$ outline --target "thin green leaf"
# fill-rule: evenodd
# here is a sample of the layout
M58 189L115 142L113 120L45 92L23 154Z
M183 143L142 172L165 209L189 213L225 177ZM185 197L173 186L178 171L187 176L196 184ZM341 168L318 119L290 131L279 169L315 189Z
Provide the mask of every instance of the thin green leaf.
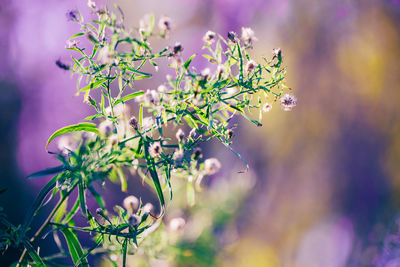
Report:
M82 36L86 33L81 33L83 32L79 33L73 35L68 38L68 40L81 36Z
M69 228L65 228L61 230L61 231L66 239L71 256L72 260L73 260L74 264L80 262L80 265L87 267L89 267L87 260L84 256L84 254L78 238L75 232Z
M127 190L127 183L125 175L122 170L121 168L116 168L116 171L118 175L121 185L121 190L122 192L126 192Z
M38 263L38 266L47 266L43 261L41 257L38 254L31 244L27 241L24 242L24 246L27 250L32 259L33 260L34 260L37 265Z
M139 92L132 93L125 96L120 99L116 100L115 103L116 104L123 102L125 102L136 97L144 94L144 91L137 91Z
M82 215L86 218L87 217L87 213L86 196L84 187L83 182L80 182L79 185L78 189L79 193L79 197L80 207Z
M92 89L96 89L102 86L108 79L104 78L102 79L97 81L92 83L92 82L90 83L86 86L80 89L77 93L78 94L82 92L84 92Z
M57 137L65 134L70 132L83 131L93 132L94 133L99 134L99 130L97 129L95 124L91 123L79 123L79 124L67 126L60 129L53 133L48 140L46 144L46 150L51 141L55 139Z
M196 53L192 55L184 64L184 68L187 70L190 64L193 59L197 54Z
M49 175L53 175L61 172L65 170L64 166L63 165L55 167L51 168L50 168L40 171L33 173L29 175L28 174L28 178L34 178L41 177Z
M58 175L54 177L41 189L41 190L37 198L36 198L34 203L29 211L26 215L23 226L22 225L23 229L26 229L30 224L37 209L40 207L48 193L53 189L57 182L60 176Z

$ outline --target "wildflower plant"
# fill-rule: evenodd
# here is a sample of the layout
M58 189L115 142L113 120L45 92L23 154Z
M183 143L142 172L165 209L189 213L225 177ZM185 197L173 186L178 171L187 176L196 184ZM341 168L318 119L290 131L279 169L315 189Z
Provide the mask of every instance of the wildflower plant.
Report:
M69 20L79 24L81 31L68 39L67 48L71 53L72 66L57 60L57 66L77 76L77 95L81 95L85 103L92 107L93 113L82 122L59 129L51 135L46 144L46 150L53 140L58 138L58 150L49 152L54 154L60 162L59 166L31 174L30 178L50 175L54 176L42 189L23 223L17 226L10 224L2 214L0 220L5 234L1 235L2 249L11 246L24 249L17 265L58 266L58 257L70 257L75 266L88 266L87 256L95 253L123 255L122 265L126 266L126 255L136 251L145 238L151 240L151 234L158 228L162 228L163 220L168 204L173 198L172 179L184 180L187 205L192 208L196 202L196 193L201 187L202 179L219 171L221 164L216 158L204 159L199 144L216 139L243 161L247 169L248 165L241 155L231 147L235 125L232 120L237 114L257 126L262 126L259 121L251 118L252 111L265 112L271 110L272 102L279 101L284 110L291 110L297 102L295 97L285 93L285 69L282 64L282 51L276 48L271 58L258 63L250 58L248 51L257 39L250 28L243 28L241 38L234 32L229 32L226 38L212 31L206 32L203 38L204 44L202 56L209 61L209 67L200 71L191 66L196 54L184 59L182 53L184 47L180 42L155 52L149 41L154 38L166 39L171 29L171 20L163 15L157 24L153 15L147 15L140 22L140 26L132 30L124 27L124 14L116 5L115 12L105 8L98 8L94 2L89 0L88 5L98 17L87 23L76 9L67 13ZM151 203L144 203L134 196L128 197L121 206L117 206L112 210L107 210L104 199L98 188L104 188L106 179L120 183L122 192L127 192L127 171L138 174L154 190L161 206L156 210ZM141 90L137 88L138 80L151 78L157 72L159 64L167 64L175 71L156 89ZM61 252L55 256L42 256L37 246L38 240L52 234ZM42 207L51 203L51 199L58 199L57 203L39 229L32 236L31 224L35 216ZM82 249L78 233L89 232L94 239L94 246ZM93 196L99 206L94 210L87 206L87 195ZM65 237L69 253L64 249L60 240L60 235ZM84 217L86 225L78 225L76 217ZM178 220L173 224L177 230L185 224ZM153 68L155 72L144 71L149 67ZM171 136L171 129L180 128Z

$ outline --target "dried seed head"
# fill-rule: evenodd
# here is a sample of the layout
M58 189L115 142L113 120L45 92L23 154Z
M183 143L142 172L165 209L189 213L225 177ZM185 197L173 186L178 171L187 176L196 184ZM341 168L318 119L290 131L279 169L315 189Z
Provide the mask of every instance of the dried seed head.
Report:
M218 159L214 158L208 158L210 159L206 159L204 163L204 168L206 175L211 175L216 173L220 170L221 166L221 164Z
M59 59L57 60L55 61L57 62L55 62L57 66L61 69L65 70L69 70L70 68L70 66L64 63Z
M75 9L71 10L66 13L67 20L70 21L78 21L79 19L79 14L77 10Z
M123 206L127 211L129 213L135 213L139 206L139 200L134 196L133 195L126 197L123 201Z
M265 103L262 109L263 112L268 112L272 109L272 105L269 103Z
M179 142L182 142L185 137L185 134L183 130L182 129L178 129L178 131L176 133L176 137Z
M138 216L135 214L131 214L128 220L129 224L135 227L136 226L139 224L140 220L139 216Z
M173 56L180 55L183 51L184 50L182 45L180 44L182 43L176 42L173 48L172 47L172 52Z
M173 160L175 161L175 165L180 166L182 164L184 156L184 154L183 150L179 149L180 150L175 150L174 154L173 155Z
M229 31L231 32L228 32L227 36L230 42L231 41L233 43L237 43L238 41L237 33L233 31Z
M253 60L249 60L251 61L248 61L245 67L245 71L247 74L251 74L255 69L257 67L257 63Z
M183 229L186 223L186 222L182 217L179 217L171 219L168 226L170 230L174 232L179 231Z
M251 28L247 27L242 27L242 33L241 38L245 44L245 45L250 46L252 46L253 42L258 40L257 39L255 36L254 32Z
M200 147L196 147L194 150L193 155L193 159L196 160L201 159L203 156L202 151Z
M291 94L284 94L280 99L281 106L283 110L288 111L292 110L296 105L297 104L297 100L295 96Z
M171 30L171 19L168 17L163 15L159 20L158 25L159 29L164 33L169 32L167 31Z
M221 64L219 66L218 64L217 71L216 70L218 79L221 79L219 78L224 77L227 71L225 66Z
M129 121L129 124L134 130L138 130L138 122L135 116L132 116Z
M145 214L151 214L154 210L154 206L150 203L146 203L142 208L142 213Z
M154 143L150 145L149 150L150 155L155 158L155 157L159 157L161 155L162 149L160 142L154 142Z
M203 39L203 41L207 43L208 44L212 44L215 40L216 33L212 31L207 31L204 36Z

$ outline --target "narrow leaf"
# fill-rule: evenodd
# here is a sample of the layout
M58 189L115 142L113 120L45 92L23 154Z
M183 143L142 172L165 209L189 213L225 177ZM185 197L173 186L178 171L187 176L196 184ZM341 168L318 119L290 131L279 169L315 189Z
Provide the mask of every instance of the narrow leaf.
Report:
M95 124L91 123L79 123L81 124L72 125L64 127L58 130L51 135L46 144L46 150L51 141L55 139L57 137L65 134L70 132L83 131L93 132L94 133L99 134L99 130L97 129Z
M76 264L80 261L82 266L89 267L87 260L84 256L84 254L82 248L80 244L77 236L75 232L68 228L65 228L61 230L61 231L66 239L71 256L72 260L73 260L74 264Z
M63 165L51 168L50 168L40 171L33 173L29 175L28 174L28 178L34 178L41 177L49 175L53 175L61 172L65 169Z

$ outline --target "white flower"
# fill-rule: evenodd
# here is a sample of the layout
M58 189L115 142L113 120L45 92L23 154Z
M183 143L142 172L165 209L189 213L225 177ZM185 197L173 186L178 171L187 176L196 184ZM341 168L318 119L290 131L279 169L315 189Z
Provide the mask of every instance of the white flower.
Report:
M106 46L101 49L99 54L100 56L100 61L104 64L112 64L114 61L113 54L108 47L107 48Z
M150 145L149 149L149 153L151 157L156 158L154 157L159 157L161 155L162 149L160 142L154 142L154 143Z
M265 103L262 108L263 113L264 112L268 112L272 109L272 105L269 103Z
M216 173L220 170L221 166L221 164L218 159L214 158L208 158L210 159L206 159L204 163L204 168L205 172L207 175L211 175Z
M173 155L173 160L174 160L176 165L178 166L181 165L184 157L184 152L180 149L178 150L176 150Z
M209 68L206 68L201 71L201 75L203 76L203 79L208 79L210 75L211 72Z
M182 142L185 136L185 134L183 130L182 129L178 129L178 131L176 133L176 137L179 142Z
M245 72L248 74L252 73L255 69L257 65L257 63L253 60L249 60L251 61L248 61L245 67Z
M101 133L106 136L107 136L111 135L114 131L115 127L113 123L111 121L107 120L106 120L102 122L101 122L98 127L100 132Z
M137 210L139 206L139 202L138 198L132 195L127 197L123 200L123 206L128 212L129 213L133 213Z
M175 232L183 229L186 223L186 222L183 218L179 217L171 219L168 226L171 231Z
M67 48L77 48L77 46L79 43L79 41L75 40L67 40Z
M119 140L118 135L115 134L109 137L109 141L111 144L113 146L117 144Z
M212 44L215 40L216 33L212 31L207 31L203 37L203 41L209 44Z
M288 111L292 110L296 105L297 104L297 100L295 96L291 94L287 94L286 92L280 99L281 106L283 110Z
M64 135L59 138L57 146L61 153L68 154L69 151L73 151L74 150L78 147L78 143L74 140L72 136L68 135Z
M153 212L154 208L154 206L150 203L146 203L142 208L142 213L145 214L149 214Z
M158 25L159 29L163 32L165 33L166 32L170 30L171 30L171 19L168 17L163 15L159 20Z
M150 14L146 14L139 22L139 31L142 33L146 32L150 32L152 30L151 25L151 16Z
M217 66L217 76L218 78L222 78L226 76L225 75L227 72L227 70L225 66L221 64Z
M89 8L93 9L94 11L96 8L96 3L94 1L88 0L87 4Z
M252 45L254 41L257 41L257 37L256 39L254 32L251 28L247 27L242 27L242 33L241 38L246 45L250 46Z

